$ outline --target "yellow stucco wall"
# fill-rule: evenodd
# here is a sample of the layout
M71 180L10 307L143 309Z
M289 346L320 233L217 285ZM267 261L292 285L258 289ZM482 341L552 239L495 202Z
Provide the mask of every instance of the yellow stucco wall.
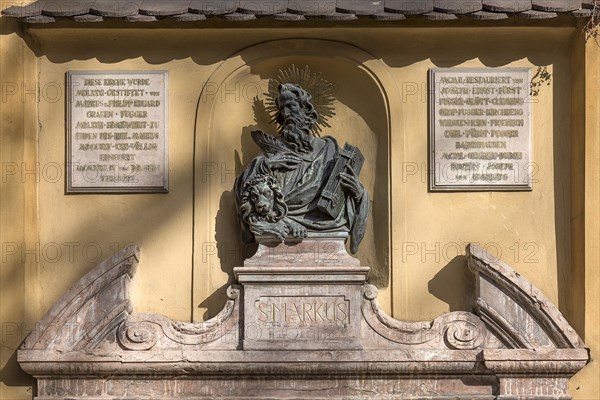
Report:
M0 241L1 245L0 274L0 399L16 399L31 398L31 387L35 385L35 380L20 369L16 360L16 351L23 339L39 318L39 281L37 273L38 265L34 257L23 256L21 250L38 242L37 219L37 189L36 174L27 172L34 169L37 162L37 103L35 99L37 76L37 62L33 53L23 40L24 33L15 21L0 19L0 195Z
M373 269L383 307L397 319L430 319L445 311L468 308L468 293L472 290L462 255L467 242L476 242L511 265L555 302L594 352L598 347L598 231L586 224L588 217L598 219L598 203L586 203L586 221L578 221L586 236L597 239L585 248L585 257L574 257L572 239L583 231L572 227L573 204L594 194L591 179L598 179L598 147L584 140L586 182L572 178L572 167L578 169L570 147L575 138L598 136L598 122L587 109L576 122L572 113L584 106L583 95L598 102L597 83L578 83L580 90L571 96L571 87L583 63L590 72L599 67L598 51L587 44L574 49L574 43L581 39L573 27L424 28L252 29L79 29L31 28L26 45L16 32L19 26L2 18L2 81L26 82L39 87L39 101L18 91L2 101L2 162L15 162L19 171L2 179L2 242L18 246L14 255L3 251L1 309L3 327L0 398L30 398L31 379L18 374L14 353L27 330L67 289L98 262L133 241L142 244L142 260L132 287L134 310L158 312L175 319L202 319L218 313L232 269L243 259L231 190L237 171L259 152L247 137L251 129L274 130L254 113L256 89L283 67L307 64L335 85L338 100L330 134L361 147L368 160L362 175L376 210L358 258ZM533 157L536 165L534 189L530 192L432 193L427 192L428 125L427 70L436 67L511 67L546 68L552 78L532 100ZM164 194L108 195L64 195L63 166L65 154L64 74L70 70L150 70L169 70L169 125L170 193ZM594 362L571 381L571 392L578 399L600 397L598 368ZM37 161L39 182L21 178L23 160L30 170ZM5 337L5 322L17 323L18 332ZM573 271L585 271L585 288L581 281Z

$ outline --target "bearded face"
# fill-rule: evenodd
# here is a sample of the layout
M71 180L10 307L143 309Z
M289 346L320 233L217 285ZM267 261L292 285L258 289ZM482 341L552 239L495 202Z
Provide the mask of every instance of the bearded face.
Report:
M311 142L311 129L314 121L307 117L305 110L301 105L297 95L288 90L282 90L277 102L279 109L278 121L281 123L281 134L283 138L290 147L296 151L303 153L310 153L313 149Z

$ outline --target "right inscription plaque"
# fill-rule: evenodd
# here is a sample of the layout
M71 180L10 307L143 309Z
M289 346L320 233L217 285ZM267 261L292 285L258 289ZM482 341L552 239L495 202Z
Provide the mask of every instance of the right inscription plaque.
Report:
M430 190L435 191L525 191L532 190L532 176L535 170L532 160L530 82L530 70L526 68L440 68L430 70L429 77L430 99Z

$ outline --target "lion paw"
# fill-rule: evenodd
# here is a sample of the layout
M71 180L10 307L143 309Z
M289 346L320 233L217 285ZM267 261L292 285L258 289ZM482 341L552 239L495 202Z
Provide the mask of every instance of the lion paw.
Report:
M306 237L307 235L307 231L306 227L303 226L296 222L289 219L286 219L286 224L289 228L289 230L292 236L297 239L302 239Z
M294 238L305 238L307 235L307 229L304 227L302 226L292 227L292 234Z
M278 240L283 241L290 232L288 226L280 221L275 223L272 223L261 221L255 223L250 226L250 230L253 234L258 235L268 235L276 237Z

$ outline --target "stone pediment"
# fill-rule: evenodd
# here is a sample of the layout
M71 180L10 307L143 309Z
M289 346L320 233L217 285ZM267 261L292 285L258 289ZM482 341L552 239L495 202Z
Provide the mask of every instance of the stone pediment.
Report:
M263 241L256 255L234 270L239 285L232 285L227 292L228 299L223 310L211 320L198 323L175 321L157 314L133 313L128 290L139 260L139 250L133 245L97 266L64 295L42 319L17 353L20 366L38 379L37 399L80 398L94 399L189 398L393 398L568 399L567 380L589 362L589 351L552 302L510 267L474 245L468 245L468 267L473 273L477 289L472 311L449 312L429 321L400 321L386 315L377 302L377 288L366 283L368 270L345 252L344 239L320 236L293 243L273 245Z

